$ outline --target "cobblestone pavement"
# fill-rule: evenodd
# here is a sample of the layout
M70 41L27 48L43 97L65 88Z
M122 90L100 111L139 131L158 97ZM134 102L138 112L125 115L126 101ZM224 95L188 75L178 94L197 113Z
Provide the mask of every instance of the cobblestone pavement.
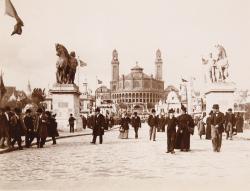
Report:
M26 190L31 189L69 190L69 189L81 190L87 188L87 190L108 190L112 187L116 190L132 190L139 186L145 190L160 189L166 186L176 188L183 186L192 190L199 187L203 188L210 188L215 184L232 187L244 190L249 187L250 169L250 131L247 130L242 134L235 136L233 141L223 139L222 153L216 153L212 152L211 140L200 140L197 134L191 138L191 152L185 153L177 151L175 155L166 154L166 137L165 133L157 133L157 142L150 142L148 139L148 126L144 125L139 132L139 139L134 139L134 133L131 128L129 133L130 139L126 140L121 140L117 138L119 133L117 130L105 133L103 145L90 145L91 136L84 136L58 140L58 144L52 147L51 142L47 143L45 148L41 149L34 148L4 154L0 156L0 189L22 189ZM245 187L237 187L244 183Z

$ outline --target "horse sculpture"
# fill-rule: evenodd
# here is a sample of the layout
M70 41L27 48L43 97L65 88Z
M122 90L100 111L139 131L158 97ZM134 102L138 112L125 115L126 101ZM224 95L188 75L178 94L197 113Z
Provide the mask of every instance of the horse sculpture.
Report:
M58 58L56 65L57 67L56 77L57 83L62 84L72 84L74 83L75 73L76 73L77 61L75 58L75 54L73 51L70 56L67 49L62 45L60 44L56 44L55 46Z
M212 54L211 52L208 59L204 58L202 58L202 62L204 65L208 65L209 68L208 69L210 79L212 83L218 82L222 82L226 80L229 76L228 70L229 66L228 60L227 57L226 52L223 46L219 45L216 45L215 47L216 49L216 53Z

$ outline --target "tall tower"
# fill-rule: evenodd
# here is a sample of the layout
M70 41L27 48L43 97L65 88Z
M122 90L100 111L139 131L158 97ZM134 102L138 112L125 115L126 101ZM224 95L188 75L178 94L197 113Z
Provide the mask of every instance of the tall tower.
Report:
M155 68L155 78L158 80L162 80L162 66L163 62L161 56L161 52L158 48L156 52Z
M116 49L114 49L112 55L112 59L111 63L112 65L112 81L114 81L118 82L119 80L119 66L118 53Z

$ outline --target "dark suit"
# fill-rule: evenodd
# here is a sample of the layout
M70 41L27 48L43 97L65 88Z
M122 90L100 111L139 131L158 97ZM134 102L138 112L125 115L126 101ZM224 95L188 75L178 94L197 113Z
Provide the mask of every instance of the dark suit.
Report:
M235 126L236 122L235 116L234 114L230 114L228 112L225 116L225 124L226 138L227 140L230 136L230 139L232 139L233 133L233 127Z
M170 118L172 119L168 118L166 119L167 131L167 151L170 152L174 151L175 143L176 133L177 119L174 117Z
M221 147L222 139L222 134L224 131L224 114L220 112L216 112L218 113L213 113L212 117L211 118L211 128L212 142L214 151L215 151L219 152Z
M138 130L141 126L141 120L139 116L134 117L136 116L132 117L131 123L133 128L134 128L135 133L135 137L137 140L138 136Z
M154 142L156 138L156 128L158 127L159 121L158 117L156 116L150 115L148 121L148 125L150 126L150 130L149 132L150 136L150 140L152 140L152 137Z
M26 147L30 147L30 146L32 142L35 137L34 130L34 124L33 117L31 116L25 116L24 119L24 123L26 128L26 132L25 141Z
M159 119L158 129L158 133L160 131L165 132L166 118L163 116L162 115Z
M95 115L94 119L93 132L93 138L92 143L94 143L95 145L96 141L97 136L99 136L99 141L101 145L103 141L104 130L105 124L105 117L101 114L97 114L99 115Z
M4 146L5 139L9 148L10 146L11 148L11 135L10 126L9 122L10 116L9 112L4 112L6 113L2 113L0 117L1 125L0 123L1 127L0 126L1 130L0 145L1 147L5 147Z

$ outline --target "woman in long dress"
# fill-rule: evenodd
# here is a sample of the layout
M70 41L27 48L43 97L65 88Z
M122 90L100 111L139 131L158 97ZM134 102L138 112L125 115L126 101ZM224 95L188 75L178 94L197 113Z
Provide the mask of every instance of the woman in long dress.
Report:
M119 138L124 139L128 139L129 127L130 119L125 112L123 115L122 113L122 117L120 123L121 127L120 128L120 133Z

